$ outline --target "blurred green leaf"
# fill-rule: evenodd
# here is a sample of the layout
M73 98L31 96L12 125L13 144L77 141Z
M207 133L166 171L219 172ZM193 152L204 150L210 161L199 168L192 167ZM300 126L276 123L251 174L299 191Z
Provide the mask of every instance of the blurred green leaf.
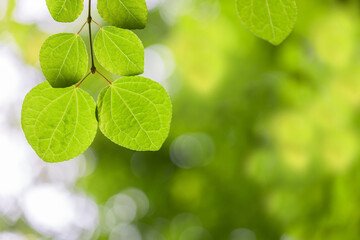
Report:
M278 45L284 41L288 36L291 32L295 24L297 16L297 8L295 0L237 0L237 7L238 13L242 21L247 28L256 35L261 38L268 41L273 44Z

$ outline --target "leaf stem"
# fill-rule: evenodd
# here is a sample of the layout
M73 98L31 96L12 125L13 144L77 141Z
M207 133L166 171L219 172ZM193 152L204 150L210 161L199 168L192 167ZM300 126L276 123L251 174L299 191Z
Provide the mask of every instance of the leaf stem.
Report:
M76 88L78 88L83 82L91 73L92 72L90 72L86 75L85 76L75 87Z
M98 71L96 70L97 73L102 77L111 85L112 85L112 82L108 80L105 76Z
M94 62L94 57L93 50L92 39L91 22L92 22L91 11L91 0L89 0L88 13L87 24L88 22L89 28L89 35L90 47L91 63L91 73L95 75L96 69Z
M99 28L102 28L102 26L92 19L92 22L96 24Z
M78 36L80 33L88 22L87 20L82 26L81 28L77 33Z

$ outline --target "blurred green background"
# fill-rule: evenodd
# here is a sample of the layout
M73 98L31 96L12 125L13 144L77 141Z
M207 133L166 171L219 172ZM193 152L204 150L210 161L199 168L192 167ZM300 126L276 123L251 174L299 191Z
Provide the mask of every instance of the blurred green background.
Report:
M44 80L38 63L38 54L43 41L52 34L60 32L77 32L86 18L86 12L75 22L71 24L56 23L47 11L44 0L0 0L0 68L2 85L0 92L0 239L67 239L172 240L319 240L360 240L360 154L358 145L360 134L360 2L356 0L298 0L298 19L293 34L277 48L253 36L241 23L236 13L234 0L148 0L149 13L147 29L136 32L146 47L145 76L159 82L169 91L173 104L173 119L169 137L159 152L134 152L115 145L99 132L90 149L78 158L65 163L49 164L42 162L28 145L20 127L20 111L24 96L33 87ZM92 93L94 99L107 82L96 76L86 80L82 87ZM106 25L96 12L94 0L93 16L96 22ZM83 30L82 37L88 42L87 32ZM117 77L106 73L114 81Z

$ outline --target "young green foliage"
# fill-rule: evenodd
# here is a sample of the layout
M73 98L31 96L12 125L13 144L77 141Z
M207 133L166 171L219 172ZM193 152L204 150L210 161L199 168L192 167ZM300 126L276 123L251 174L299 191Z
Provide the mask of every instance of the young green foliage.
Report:
M155 151L160 149L169 132L172 113L172 108L170 99L163 87L157 83L147 78L136 76L138 77L127 77L121 78L101 91L98 100L98 113L99 126L104 135L114 142L129 149L140 151L146 151L148 150Z
M97 128L97 122L95 113L96 105L94 101L90 95L84 91L76 87L60 88L52 88L48 82L43 82L31 90L25 98L22 109L22 116L21 121L23 130L29 143L40 157L47 162L58 162L68 160L73 158L84 152L91 144L96 134Z
M88 18L77 34L67 33L56 34L48 38L43 45L40 52L40 64L47 81L33 88L26 96L22 107L21 124L27 140L40 158L47 162L59 162L68 160L81 154L90 146L97 132L98 120L100 124L100 128L104 135L114 142L130 149L141 151L154 151L160 149L169 132L172 113L171 101L165 90L157 82L141 77L124 77L112 83L96 69L94 62L94 50L101 65L110 72L124 76L140 75L144 70L144 48L140 39L131 31L110 26L102 27L91 18L91 0L89 0ZM108 21L115 21L118 26L129 28L141 28L145 27L147 12L145 0L99 0L99 9L103 10ZM47 0L48 7L55 20L62 21L70 21L76 18L83 8L82 1L68 0ZM97 107L91 95L78 88L88 76L96 73L103 77L109 84L99 95ZM87 23L89 27L89 37L91 64L90 73L88 66L88 57L85 44L79 35ZM100 27L93 46L92 41L91 26L92 22Z
M58 21L59 22L72 22L76 20L78 18L82 11L84 7L83 0L46 0L46 3L50 13L54 20Z
M142 29L145 27L147 19L147 8L145 0L98 0L98 5L97 5L100 16L108 23L117 27L128 29Z
M42 46L40 53L40 63L44 76L48 80L52 87L68 87L80 81L83 76L88 72L88 57L86 47L84 42L80 36L76 34L66 33L61 33L49 37Z
M237 8L238 14L244 25L252 32L259 37L263 39L268 41L274 45L278 45L284 41L289 35L292 31L294 27L296 21L297 15L297 8L295 0L237 0Z
M140 39L131 31L110 26L110 27L102 27L96 36L94 43L94 49L97 59L102 66L107 70L113 73L124 76L129 76L141 74L144 72L144 48Z

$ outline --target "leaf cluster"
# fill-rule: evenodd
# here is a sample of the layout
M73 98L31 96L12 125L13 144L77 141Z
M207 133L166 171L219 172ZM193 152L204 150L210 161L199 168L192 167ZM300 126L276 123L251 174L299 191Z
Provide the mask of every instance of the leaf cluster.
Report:
M145 0L98 0L98 11L105 21L113 26L102 27L91 18L91 0L89 0L88 18L78 33L60 33L49 37L44 43L40 51L40 66L47 81L39 84L27 94L23 103L21 121L23 130L28 141L40 158L47 162L59 162L69 160L83 153L91 144L96 134L98 126L104 135L115 143L127 148L138 151L155 151L160 149L169 132L172 113L171 101L163 87L156 82L138 75L144 73L144 48L140 39L130 29L139 29L145 27L147 18L147 9ZM77 19L83 10L84 5L82 0L46 0L49 11L54 20L61 22L71 22ZM82 83L90 74L99 74L110 84L101 91L96 104L87 92L79 88ZM102 66L112 73L123 77L113 82L105 78L96 68L94 61L94 55ZM91 66L89 70L89 59L85 44L79 34L87 23L89 27L89 33ZM92 44L91 27L92 22L100 28Z

